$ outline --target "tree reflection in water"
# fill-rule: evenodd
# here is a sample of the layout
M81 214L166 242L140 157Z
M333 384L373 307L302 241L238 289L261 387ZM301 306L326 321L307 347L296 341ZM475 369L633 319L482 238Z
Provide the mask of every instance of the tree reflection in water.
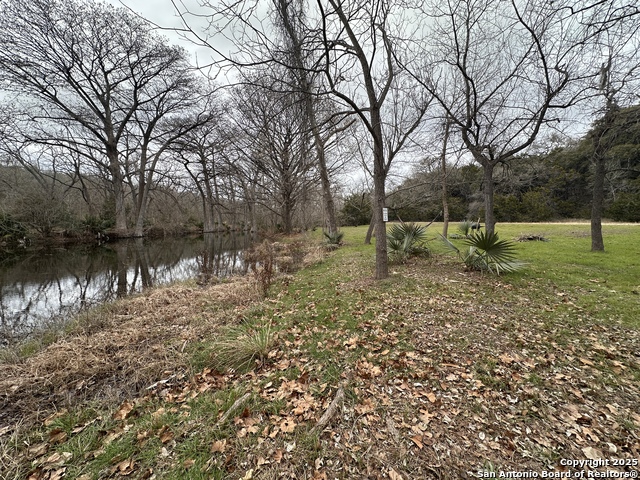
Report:
M196 238L170 238L151 240L146 239L124 240L100 246L78 246L30 251L4 258L0 255L0 344L12 343L31 334L35 330L66 318L86 308L137 292L149 287L194 278L200 281L208 281L214 277L223 277L246 272L243 257L243 251L251 245L250 236L206 234Z

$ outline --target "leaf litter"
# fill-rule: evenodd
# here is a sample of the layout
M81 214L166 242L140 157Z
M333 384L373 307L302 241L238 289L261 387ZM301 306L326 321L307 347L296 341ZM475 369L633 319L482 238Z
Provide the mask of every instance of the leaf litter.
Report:
M133 458L117 458L99 478L161 478L162 467L224 474L224 478L337 478L446 479L469 478L489 465L499 470L563 471L558 459L640 458L640 416L637 409L640 348L638 331L592 317L569 295L546 292L542 300L531 301L526 292L518 292L504 280L458 272L446 262L438 266L438 274L427 272L422 263L408 263L401 275L412 282L409 291L385 289L356 278L334 284L341 296L353 300L345 321L319 312L327 300L319 290L303 296L290 287L268 303L272 316L281 322L283 341L269 353L269 359L248 372L204 370L190 375L176 345L207 335L202 328L182 328L183 335L158 338L175 340L157 369L167 375L122 396L111 417L116 424L101 437L103 446L135 429L141 446L152 437L160 440L164 461L149 470ZM50 438L22 453L30 463L30 479L63 478L69 465L78 460L63 448L83 427L69 437L49 419L44 422ZM237 393L206 425L192 413L192 402L224 391ZM209 459L203 464L192 458L177 459L177 446L205 428L217 437L201 447ZM146 416L158 420L169 414L182 419L149 434L137 420ZM207 305L207 290L193 290L184 300L190 304ZM180 295L173 295L168 305L175 326ZM62 386L67 380L65 370L58 380ZM144 318L142 305L137 305L136 314ZM75 382L86 380L76 371Z

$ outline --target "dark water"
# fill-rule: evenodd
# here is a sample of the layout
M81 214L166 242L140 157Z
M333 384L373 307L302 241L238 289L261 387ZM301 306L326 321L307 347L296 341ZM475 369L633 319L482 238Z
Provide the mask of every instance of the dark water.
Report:
M192 278L221 277L244 273L243 251L251 245L250 236L206 234L201 237L124 240L99 246L74 246L45 249L31 249L4 254L0 253L0 346L27 337L39 328L64 319L86 308L137 292L149 287Z

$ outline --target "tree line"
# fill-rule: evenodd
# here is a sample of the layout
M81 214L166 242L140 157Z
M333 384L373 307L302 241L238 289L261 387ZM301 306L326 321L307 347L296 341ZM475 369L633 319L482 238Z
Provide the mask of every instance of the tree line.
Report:
M173 2L182 23L181 33L212 53L206 69L191 65L187 53L160 35L154 26L130 11L87 0L0 0L0 140L2 223L7 231L26 225L48 234L66 222L118 236L144 236L152 225L193 225L205 231L227 228L294 230L320 224L331 233L339 228L335 194L348 186L350 174L360 168L370 185L371 225L367 240L376 236L376 278L388 276L384 207L403 209L412 182L432 185L429 195L441 195L445 220L457 216L461 201L468 214L480 214L491 232L497 220L516 215L521 202L539 205L535 195L544 191L516 186L517 169L548 168L552 155L572 155L566 145L577 119L598 118L588 136L589 178L593 250L603 250L601 219L611 200L613 135L626 108L637 100L638 34L640 11L633 1L458 0L453 2L389 0L342 2L335 0L258 0L228 4L204 0L198 13ZM472 200L459 196L450 177L476 177ZM560 138L565 153L537 154L534 148L552 138ZM463 166L451 163L455 156L465 156L475 163ZM195 15L207 22L204 32L191 24ZM394 180L409 168L414 174L403 183ZM629 193L616 192L619 206Z
M593 128L583 137L560 146L552 143L543 151L514 157L508 162L497 166L494 175L494 214L497 222L538 222L589 218L595 171L592 163L593 151L593 137L597 131L598 120ZM421 160L401 183L391 188L387 200L392 219L404 221L423 221L443 218L442 182L444 177L450 220L457 221L484 219L484 206L482 195L484 178L482 168L478 164L467 162L449 162L443 169L439 158L428 157ZM632 106L619 111L606 139L610 146L607 150L604 186L604 215L611 220L625 222L640 222L640 106ZM341 213L342 222L346 225L362 225L368 223L371 215L369 192L365 187L351 192L345 197Z

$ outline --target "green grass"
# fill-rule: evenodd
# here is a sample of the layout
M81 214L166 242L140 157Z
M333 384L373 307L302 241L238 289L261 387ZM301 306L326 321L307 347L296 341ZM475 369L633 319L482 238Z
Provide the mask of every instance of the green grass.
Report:
M620 321L627 325L640 327L640 320L636 312L640 310L640 225L603 225L605 253L591 253L590 228L588 224L573 225L559 223L555 224L497 224L496 231L503 239L514 239L524 234L535 234L544 236L549 242L532 241L516 243L518 260L528 263L524 271L504 276L505 282L522 289L534 300L551 292L584 309L591 315L606 321ZM434 224L430 229L434 234L441 229L441 224ZM443 252L441 247L435 246L436 251Z

